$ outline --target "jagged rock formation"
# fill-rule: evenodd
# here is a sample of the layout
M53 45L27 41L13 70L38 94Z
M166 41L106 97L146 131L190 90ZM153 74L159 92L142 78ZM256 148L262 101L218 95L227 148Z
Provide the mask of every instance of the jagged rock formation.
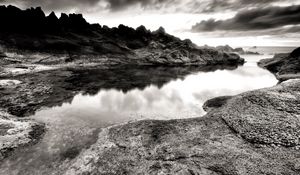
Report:
M288 54L278 54L273 57L274 58L268 59L264 59L259 62L258 65L267 69L273 73L274 73L278 80L279 79L281 81L294 78L300 78L300 48L296 48L292 53Z
M110 28L96 24L88 24L81 14L63 14L58 18L53 12L47 17L39 7L25 10L21 10L13 6L0 6L0 19L1 23L0 36L0 45L4 48L1 56L6 55L10 58L17 55L24 57L23 55L29 56L33 61L38 61L39 63L50 64L69 62L82 62L88 60L88 62L97 62L111 64L128 64L173 65L192 64L201 65L224 64L241 64L245 61L237 55L232 53L223 52L210 48L202 48L198 47L188 40L183 41L171 35L167 34L162 27L156 31L152 32L141 26L136 29L121 25L116 28ZM35 60L33 55L42 55L42 59Z
M235 48L230 47L229 45L224 45L226 46L217 46L216 49L220 50L220 51L232 53L237 53L243 55L247 54L252 55L258 55L261 53L249 51L246 51L242 48L241 47Z

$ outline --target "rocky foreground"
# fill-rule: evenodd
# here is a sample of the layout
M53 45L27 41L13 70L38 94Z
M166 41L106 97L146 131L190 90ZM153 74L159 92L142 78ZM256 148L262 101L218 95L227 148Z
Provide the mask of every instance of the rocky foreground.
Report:
M81 14L66 14L62 13L59 19L54 12L47 16L44 13L40 8L33 8L25 10L21 10L13 6L0 6L0 19L1 23L0 34L0 52L1 64L8 65L10 69L16 63L21 68L35 70L37 65L55 65L66 66L67 63L72 66L96 63L113 65L117 64L148 65L234 65L244 64L244 59L240 58L237 54L220 51L214 48L204 47L198 47L189 40L182 40L166 33L164 29L160 28L156 31L151 31L142 26L135 29L122 25L117 27L111 28L97 24L88 24Z

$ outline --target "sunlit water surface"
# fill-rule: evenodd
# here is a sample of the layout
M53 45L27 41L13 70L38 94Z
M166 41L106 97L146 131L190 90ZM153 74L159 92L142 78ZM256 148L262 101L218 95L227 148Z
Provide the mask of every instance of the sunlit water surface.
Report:
M134 89L125 93L114 89L105 90L101 90L95 95L89 95L77 94L73 99L71 103L65 103L60 106L43 109L37 112L32 118L38 121L46 123L48 130L39 144L21 151L14 156L4 162L1 166L0 174L44 174L58 171L60 166L74 158L83 149L87 148L96 141L99 129L108 126L125 122L143 119L178 119L185 118L200 117L206 113L202 110L202 106L205 101L214 97L226 95L234 95L246 91L275 85L277 81L273 75L266 70L259 68L256 63L259 60L267 57L264 55L250 55L242 57L246 58L247 64L234 70L219 70L212 72L199 72L188 75L183 79L179 79L171 81L159 88L155 85L151 85L142 90L140 89Z

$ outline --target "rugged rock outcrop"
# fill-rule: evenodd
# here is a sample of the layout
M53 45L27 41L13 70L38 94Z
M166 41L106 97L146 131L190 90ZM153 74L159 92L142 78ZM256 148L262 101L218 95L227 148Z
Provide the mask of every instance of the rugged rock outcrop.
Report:
M264 59L259 62L258 65L267 69L273 73L274 73L278 80L283 81L289 79L300 78L300 48L296 48L292 53L288 54L278 54L276 55L272 58L268 59Z
M217 46L216 49L220 50L220 51L232 53L237 53L243 55L247 54L250 55L258 55L261 53L249 51L245 51L244 49L240 47L236 48L233 48L228 45L224 45L226 46Z
M120 126L115 126L105 129L100 133L97 143L87 150L83 152L69 164L61 166L61 173L68 174L202 174L206 175L219 174L251 175L264 174L291 174L295 175L300 173L299 145L300 113L300 79L288 81L274 87L244 93L227 99L227 103L213 110L201 118L180 120L156 121L151 120L125 124Z
M0 36L0 44L3 48L4 54L9 59L16 59L21 62L47 64L59 64L74 62L78 63L89 62L95 62L104 64L135 64L158 65L184 65L189 64L202 65L225 64L241 64L245 61L236 54L224 52L211 48L201 48L192 43L190 40L182 40L166 33L164 29L162 28L152 32L141 26L135 29L122 25L117 27L111 28L97 24L88 24L81 14L63 14L58 18L53 12L47 17L40 8L32 8L25 10L21 10L13 6L0 6L0 19L1 23Z

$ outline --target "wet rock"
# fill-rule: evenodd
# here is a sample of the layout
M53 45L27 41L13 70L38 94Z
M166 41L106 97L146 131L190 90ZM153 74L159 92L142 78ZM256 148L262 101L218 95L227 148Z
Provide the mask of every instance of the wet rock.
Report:
M18 119L13 116L1 111L0 112L0 161L8 156L13 153L14 150L19 149L22 147L30 145L36 143L44 132L44 125L40 123L35 122L29 119Z

